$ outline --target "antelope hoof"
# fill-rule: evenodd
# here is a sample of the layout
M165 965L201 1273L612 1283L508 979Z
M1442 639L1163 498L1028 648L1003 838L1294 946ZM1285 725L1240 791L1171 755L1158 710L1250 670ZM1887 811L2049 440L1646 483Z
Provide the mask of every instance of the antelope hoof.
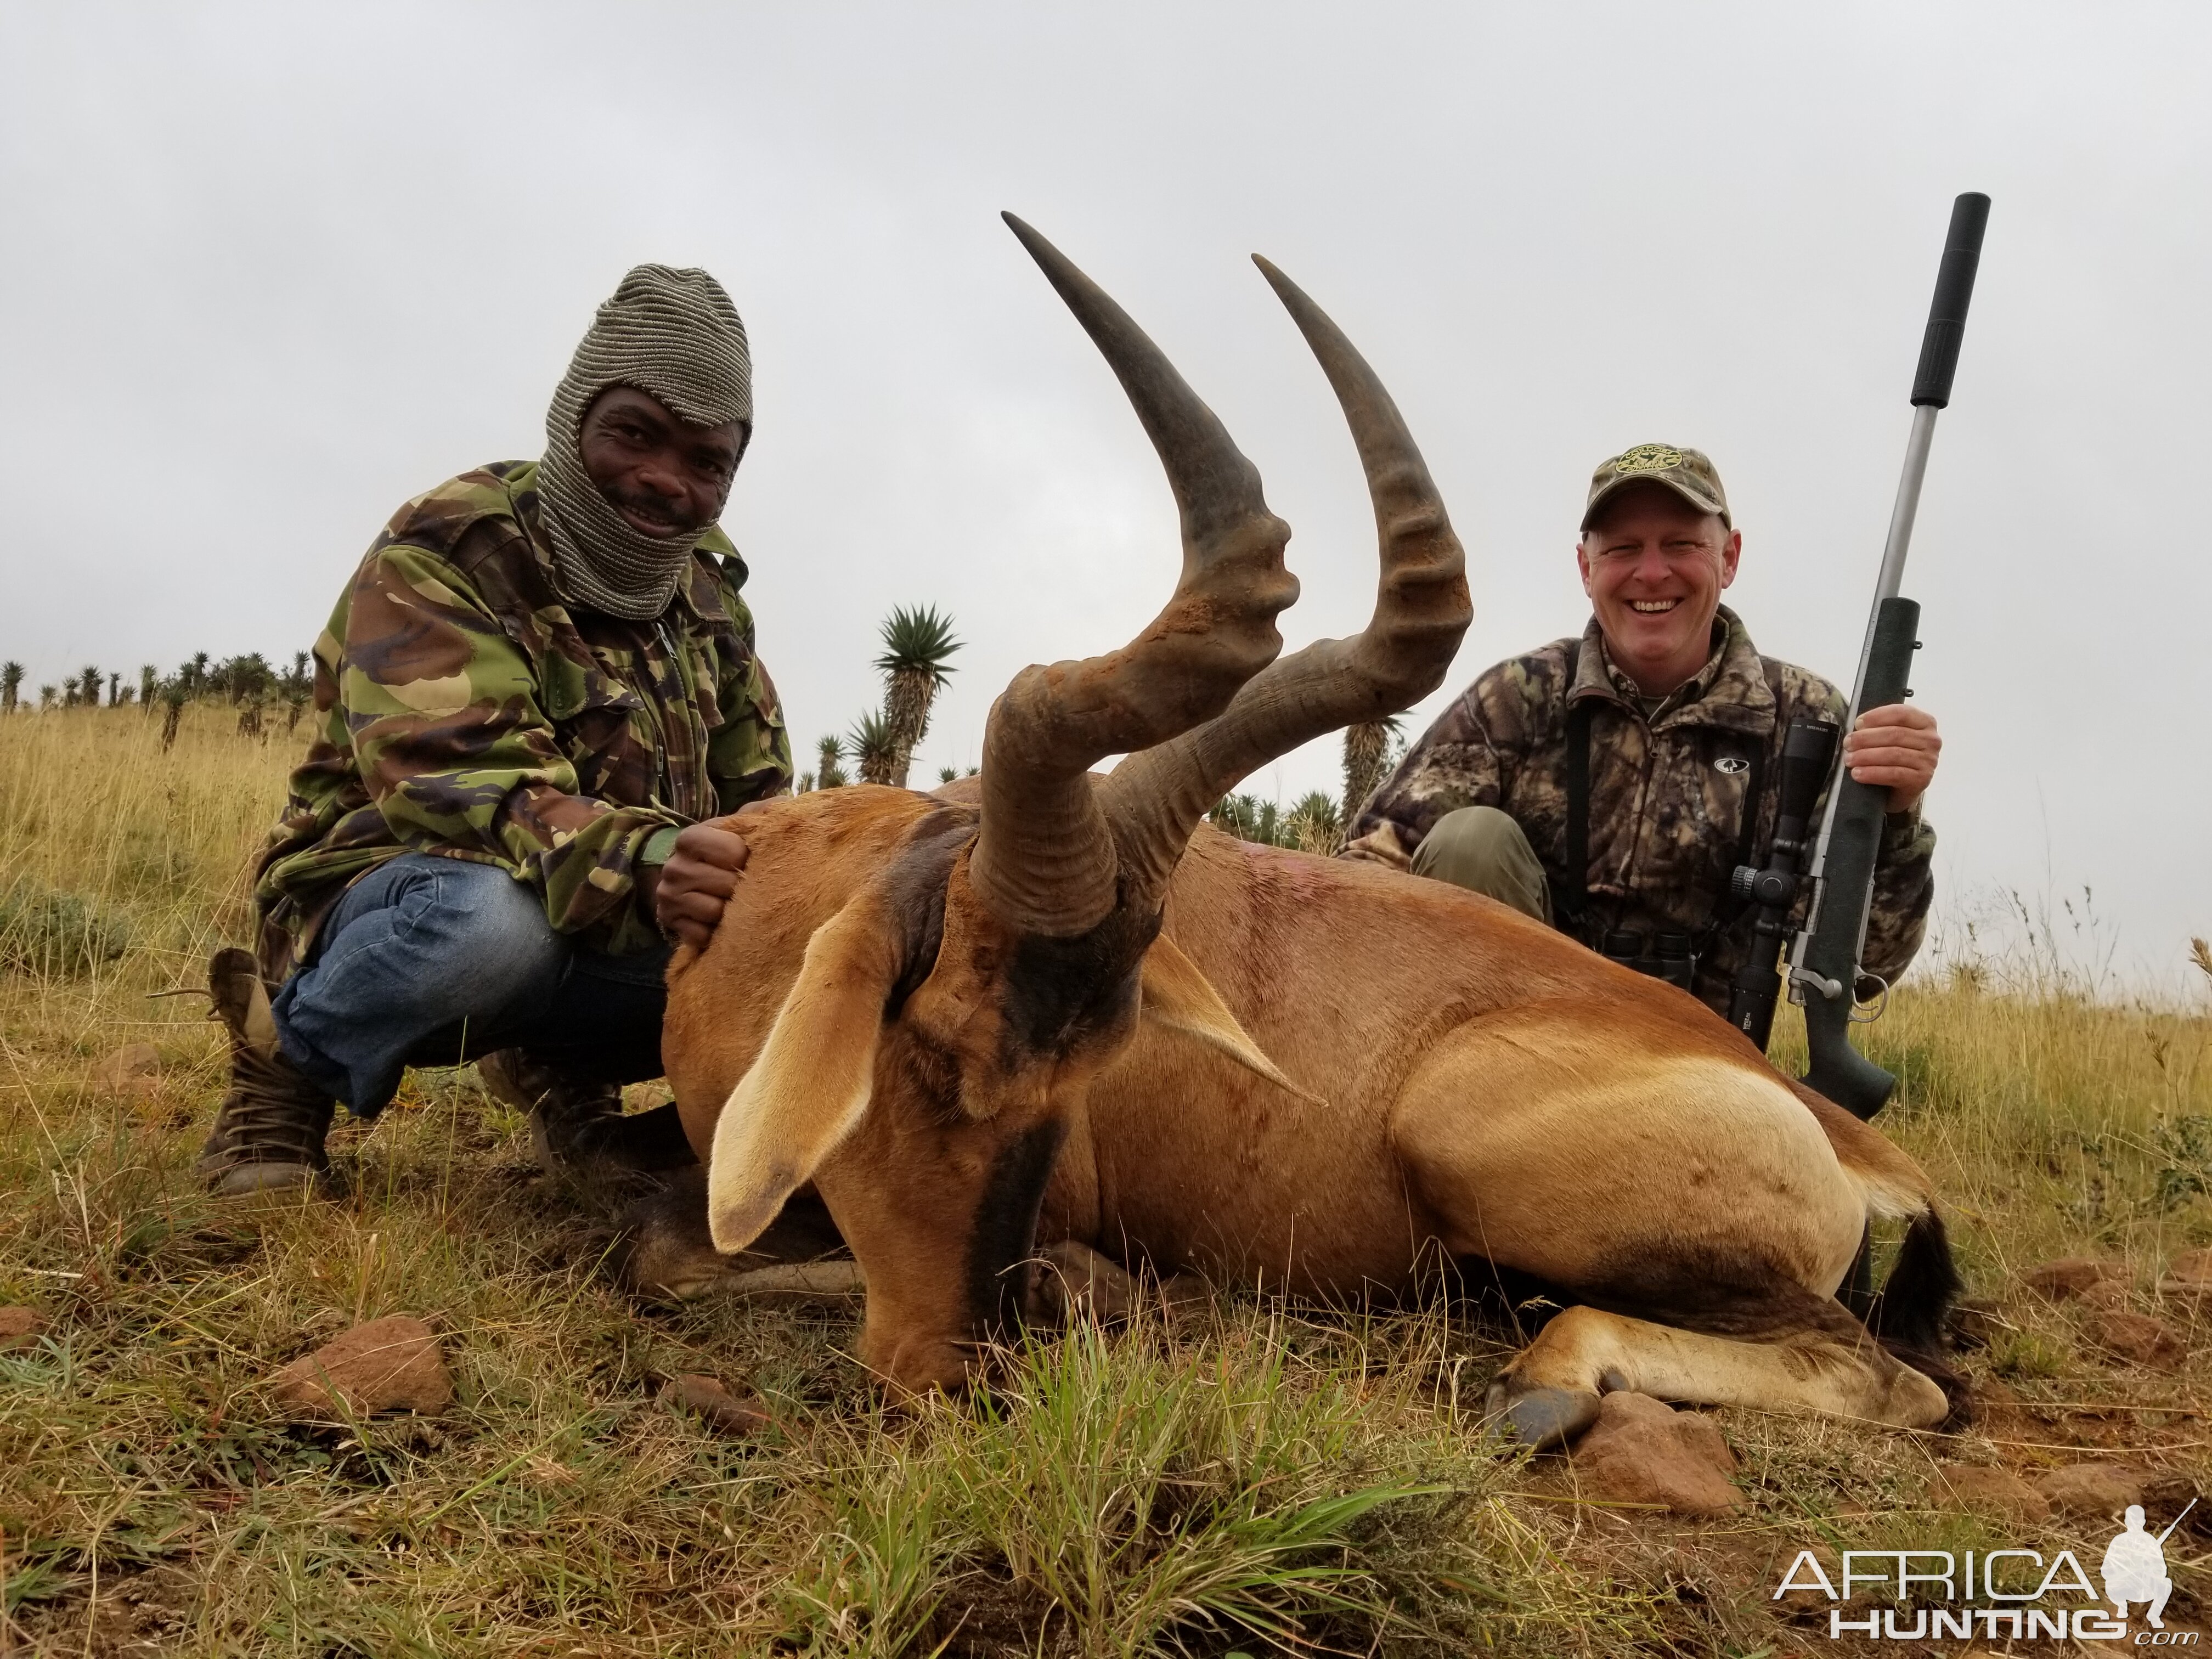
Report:
M1117 1264L1076 1240L1062 1240L1041 1250L1025 1299L1024 1317L1027 1322L1049 1329L1085 1321L1105 1325L1123 1323L1133 1314L1143 1295L1139 1281Z
M1504 1379L1492 1385L1486 1404L1498 1433L1509 1441L1540 1451L1560 1448L1588 1428L1598 1414L1601 1396L1594 1391L1539 1386L1515 1395Z

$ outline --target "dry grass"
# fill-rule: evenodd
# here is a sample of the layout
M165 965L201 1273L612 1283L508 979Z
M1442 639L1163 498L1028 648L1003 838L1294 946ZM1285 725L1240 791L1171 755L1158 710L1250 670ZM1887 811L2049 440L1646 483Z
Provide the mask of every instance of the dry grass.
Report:
M239 738L224 710L191 709L173 754L134 709L0 720L0 1302L33 1304L49 1323L39 1346L0 1357L0 1496L10 1638L26 1652L280 1655L1341 1652L1755 1656L1801 1650L1802 1635L1765 1599L1780 1566L1804 1545L2102 1540L2103 1527L2020 1528L1928 1512L1923 1487L1931 1460L2046 1466L2100 1452L2137 1464L2175 1498L2209 1474L2205 1361L2167 1375L2114 1365L2095 1348L2084 1313L2006 1294L2010 1274L2049 1255L2097 1253L2127 1263L2142 1311L2165 1260L2212 1240L2212 1022L2197 1012L2093 1005L2056 985L2014 999L1958 984L1903 991L1870 1047L1907 1080L1886 1122L1952 1195L1968 1277L1999 1304L1993 1342L1966 1367L2019 1395L1954 1439L1723 1413L1753 1504L1732 1521L1680 1525L1582 1500L1556 1462L1501 1459L1476 1434L1470 1409L1504 1348L1437 1310L1368 1318L1230 1298L1205 1314L1037 1344L989 1401L886 1420L846 1350L846 1314L632 1305L602 1271L605 1231L532 1169L520 1125L462 1072L419 1074L374 1133L339 1136L352 1190L340 1203L216 1204L198 1193L188 1166L220 1085L220 1048L198 999L147 996L196 980L211 945L243 934L242 866L279 794L289 744ZM328 1431L286 1425L264 1393L275 1367L357 1320L400 1311L432 1320L455 1371L460 1403L436 1422L391 1418ZM697 1370L760 1391L780 1427L754 1442L720 1440L657 1402L663 1378ZM136 1040L159 1049L160 1085L143 1099L98 1092L91 1065ZM2193 1563L2174 1610L2195 1622Z

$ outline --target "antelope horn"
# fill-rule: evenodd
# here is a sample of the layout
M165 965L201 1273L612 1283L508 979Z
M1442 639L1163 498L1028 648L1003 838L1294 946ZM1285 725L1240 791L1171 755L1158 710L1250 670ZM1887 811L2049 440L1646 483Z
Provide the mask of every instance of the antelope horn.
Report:
M1115 836L1127 902L1158 902L1198 820L1230 789L1260 766L1313 738L1355 722L1379 720L1408 707L1440 684L1472 617L1462 550L1415 443L1381 380L1328 316L1270 262L1254 258L1312 348L1340 402L1360 454L1376 518L1382 567L1376 603L1365 630L1346 640L1321 640L1274 662L1246 683L1221 715L1122 763L1101 786L1101 800Z
M1087 773L1104 756L1142 750L1222 713L1246 681L1275 659L1282 646L1273 617L1297 598L1297 584L1281 562L1290 528L1267 509L1258 475L1216 417L1121 307L1036 231L1010 213L1005 218L1112 367L1160 458L1180 510L1184 564L1175 594L1158 617L1127 647L1104 656L1023 669L994 704L987 722L981 781L981 821L969 875L984 902L1001 921L1022 932L1067 938L1090 930L1115 908L1117 891L1115 843Z

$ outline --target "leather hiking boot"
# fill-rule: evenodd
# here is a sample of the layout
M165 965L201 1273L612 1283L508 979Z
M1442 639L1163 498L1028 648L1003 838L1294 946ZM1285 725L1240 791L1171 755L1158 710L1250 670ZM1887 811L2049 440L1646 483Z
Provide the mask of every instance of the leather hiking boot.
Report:
M528 1115L536 1159L548 1175L650 1177L697 1163L673 1102L636 1115L624 1115L619 1084L587 1079L570 1068L512 1048L483 1057L477 1061L478 1074L494 1097Z
M231 1082L196 1166L213 1193L235 1195L316 1184L330 1168L324 1146L335 1103L295 1066L279 1048L268 994L252 953L234 946L217 951L209 965L212 1016L227 1028L231 1042Z

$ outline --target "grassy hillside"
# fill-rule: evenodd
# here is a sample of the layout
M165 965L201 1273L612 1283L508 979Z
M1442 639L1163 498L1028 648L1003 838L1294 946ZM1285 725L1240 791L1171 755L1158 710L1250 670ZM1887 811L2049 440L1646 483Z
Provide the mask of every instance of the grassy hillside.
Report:
M848 1352L849 1310L637 1306L604 1271L605 1225L532 1167L522 1125L464 1072L417 1073L384 1122L334 1138L351 1190L341 1202L214 1203L189 1169L222 1082L220 1036L193 995L212 946L243 937L242 866L279 799L290 741L241 738L228 710L195 706L164 754L156 714L86 709L0 720L0 1302L37 1309L45 1335L0 1357L0 1553L18 1650L214 1655L1206 1653L1302 1651L1739 1656L1838 1650L1775 1613L1766 1592L1799 1547L1915 1543L2101 1548L2110 1526L2062 1516L2034 1524L1932 1511L1925 1490L1933 1462L2000 1463L2027 1473L2093 1455L2124 1462L2174 1505L2207 1480L2208 1365L2186 1309L2154 1297L2157 1273L2178 1250L2212 1243L2212 1019L2193 1012L1991 994L1968 983L1901 991L1869 1047L1906 1080L1885 1121L1946 1192L1988 1344L1964 1358L1985 1409L1964 1436L1909 1435L1721 1412L1751 1504L1730 1520L1689 1524L1594 1501L1559 1460L1502 1457L1479 1437L1474 1408L1507 1347L1437 1310L1372 1316L1235 1297L1033 1346L989 1400L886 1418ZM358 1321L398 1312L432 1322L459 1388L452 1412L320 1429L288 1425L265 1389L276 1368ZM2104 1353L2087 1310L2017 1294L2014 1275L2046 1257L2094 1253L2125 1265L2130 1303L2192 1339L2179 1370L2146 1370ZM665 1379L694 1371L758 1392L776 1423L753 1439L723 1438L659 1400ZM2167 1547L2182 1582L2168 1623L2198 1622L2195 1520ZM159 1071L119 1087L94 1080L108 1055L150 1042Z

